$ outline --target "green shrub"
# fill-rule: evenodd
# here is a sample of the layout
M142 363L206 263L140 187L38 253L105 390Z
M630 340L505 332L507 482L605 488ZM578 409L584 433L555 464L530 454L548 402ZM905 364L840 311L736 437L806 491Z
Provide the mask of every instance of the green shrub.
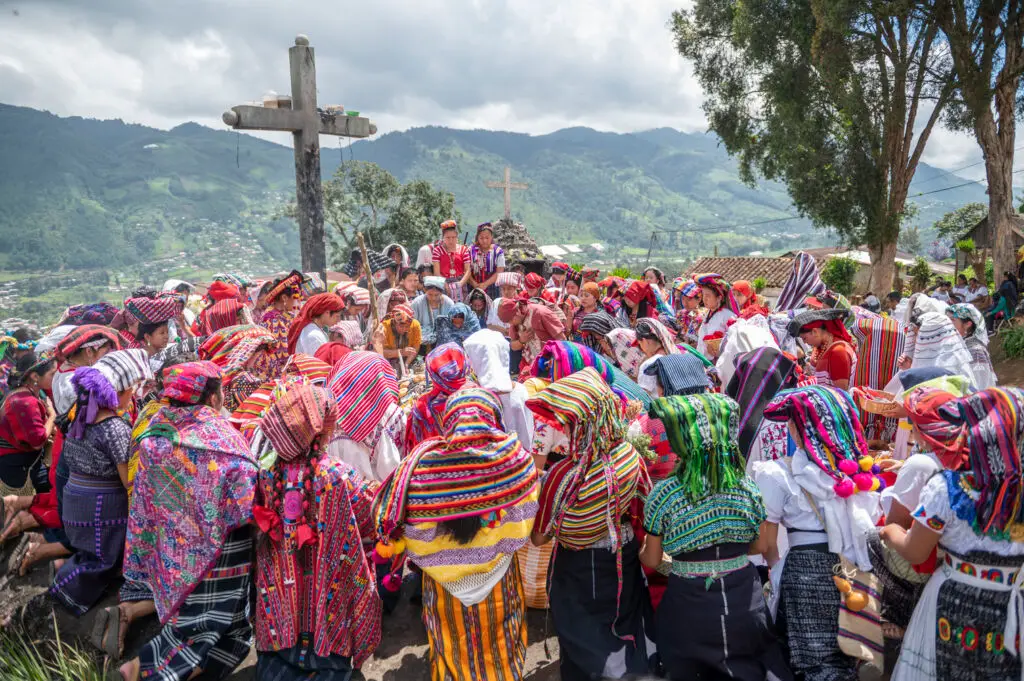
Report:
M854 259L839 257L834 257L827 261L821 271L821 279L829 289L848 297L853 291L856 276L860 266Z
M756 293L760 294L767 286L767 279L763 277L756 277L751 283Z
M94 658L87 653L61 641L58 634L57 640L39 642L31 640L23 633L9 629L0 630L0 670L3 670L2 678L23 681L103 681L106 677L106 665L100 667Z
M1004 327L999 333L1000 338L1003 350L1008 359L1020 359L1024 358L1024 326L1013 326L1011 327Z
M907 272L910 275L914 291L921 291L928 287L932 274L930 266L924 258L918 257Z
M619 277L623 279L635 279L638 277L627 267L620 267L622 266L614 268L611 272L611 276Z

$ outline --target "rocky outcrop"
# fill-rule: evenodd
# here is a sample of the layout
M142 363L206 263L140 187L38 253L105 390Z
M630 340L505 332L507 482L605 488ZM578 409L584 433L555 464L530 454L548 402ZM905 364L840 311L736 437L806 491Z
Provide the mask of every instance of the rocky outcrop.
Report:
M550 263L540 250L536 242L530 235L525 225L509 220L502 219L493 222L495 241L505 250L507 267L517 264L521 264L525 267L527 272L538 272L548 277Z

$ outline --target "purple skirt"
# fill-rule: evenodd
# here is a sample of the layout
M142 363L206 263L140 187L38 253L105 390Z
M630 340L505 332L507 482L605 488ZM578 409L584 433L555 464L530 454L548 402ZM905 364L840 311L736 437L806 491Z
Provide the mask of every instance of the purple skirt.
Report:
M129 507L127 493L120 479L99 479L72 473L64 489L62 510L64 528L74 552L57 573L49 592L55 600L78 615L84 614L102 598L107 588L120 577L123 557Z

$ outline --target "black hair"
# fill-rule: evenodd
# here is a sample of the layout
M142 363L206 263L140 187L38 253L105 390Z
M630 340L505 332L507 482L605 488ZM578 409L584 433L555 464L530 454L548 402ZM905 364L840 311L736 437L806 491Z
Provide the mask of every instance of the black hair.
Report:
M31 375L43 376L51 369L55 362L53 359L46 359L42 360L33 352L27 352L18 359L9 374L8 383L11 389L22 387Z
M408 276L413 275L419 276L417 270L412 268L405 268L400 271L399 277L400 281Z
M22 327L17 329L12 332L12 337L16 339L20 343L24 343L34 338L27 328Z
M217 394L221 387L222 382L221 378L209 378L198 402L194 404L173 399L168 400L171 406L178 407L193 407L201 405L207 405L212 397Z
M898 291L893 291L886 295L887 300L888 299L898 302L902 299L902 293Z
M448 225L442 227L442 235L446 234L449 231L455 231L458 235L459 229L457 225Z
M140 323L136 333L136 340L143 341L146 335L154 334L160 327L169 325L167 321L166 321L154 324L146 324Z
M267 295L280 281L280 279L276 280L272 280L264 282L260 288L258 295L258 297Z
M387 250L386 255L387 257L391 257L393 253L397 252L402 253L402 247L398 244L394 244Z
M647 273L652 271L655 273L657 282L659 286L664 286L666 282L666 278L663 272L659 268L651 266L647 268L643 271L642 276L646 276Z
M962 280L966 282L967 280L968 282L967 276L963 274L962 273L958 275L957 280L958 281Z
M450 536L457 544L466 545L474 539L482 527L481 518L478 516L470 516L449 520L444 520L439 522L439 526L442 534Z

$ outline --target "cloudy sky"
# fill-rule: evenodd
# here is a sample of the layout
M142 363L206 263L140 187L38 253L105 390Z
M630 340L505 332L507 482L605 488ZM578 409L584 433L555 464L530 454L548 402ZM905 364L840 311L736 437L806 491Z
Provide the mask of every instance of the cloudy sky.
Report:
M667 25L672 11L688 2L679 0L345 0L0 0L0 102L49 110L58 114L117 119L165 128L191 120L221 128L220 113L230 106L261 98L268 90L289 92L287 51L297 33L306 33L316 49L320 104L342 104L372 118L381 132L431 125L544 133L577 124L619 133L667 126L690 132L706 130L700 91L686 63L675 52ZM943 168L957 168L981 159L971 137L940 131L932 139L924 160ZM984 176L981 165L962 173L972 178ZM279 133L273 139L288 143Z

